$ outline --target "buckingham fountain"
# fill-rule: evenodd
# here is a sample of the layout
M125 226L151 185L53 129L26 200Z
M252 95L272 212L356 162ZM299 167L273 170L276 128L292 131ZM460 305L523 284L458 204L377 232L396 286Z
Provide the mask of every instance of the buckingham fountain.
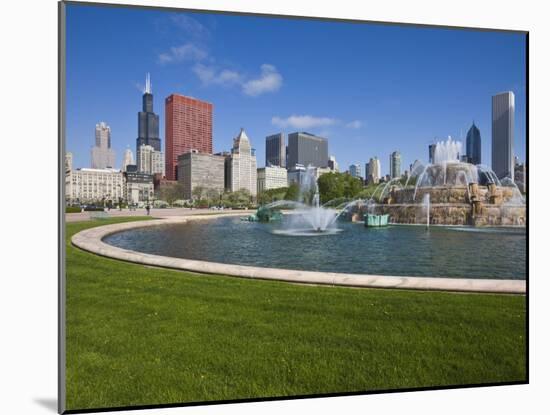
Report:
M490 168L484 165L476 165L458 160L462 143L452 140L449 136L448 140L437 143L435 149L433 163L417 166L403 186L397 179L379 186L378 198L375 191L374 197L359 206L353 213L389 214L391 223L407 224L493 226L526 226L526 210L525 199L513 181L508 178L500 180Z
M277 232L293 235L311 235L338 232L337 219L346 219L352 221L363 221L368 216L389 218L389 224L461 225L478 227L487 226L515 226L524 227L526 223L526 207L524 197L511 179L507 178L500 180L490 168L484 165L476 165L458 160L462 144L449 138L436 144L432 163L418 165L403 185L400 177L380 184L369 198L351 200L329 208L330 202L324 205L320 205L316 176L313 168L308 168L304 179L300 186L299 201L277 201L260 208L256 216L261 222L280 218L279 209L288 208L293 209L293 214L286 227Z
M437 144L433 163L418 167L406 182L396 179L381 183L369 197L352 200L335 200L321 204L315 168L307 169L297 200L282 200L264 205L246 222L239 217L230 216L217 219L155 226L115 233L104 238L106 242L124 249L158 255L210 262L296 270L376 275L471 278L476 279L509 279L524 280L526 276L526 207L524 197L510 179L500 180L488 167L459 161L460 143L450 139ZM389 226L380 226L368 229L354 222L366 223L372 217L387 217Z

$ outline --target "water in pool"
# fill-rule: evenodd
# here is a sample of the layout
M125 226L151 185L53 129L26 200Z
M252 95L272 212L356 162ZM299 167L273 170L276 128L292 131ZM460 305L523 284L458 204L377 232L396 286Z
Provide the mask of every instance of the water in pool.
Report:
M339 231L313 236L308 231L302 235L287 235L284 231L288 216L280 223L268 223L246 222L234 217L168 225L125 231L105 237L105 242L123 248L152 254L216 262L277 268L363 274L504 279L526 279L526 234L524 228L497 228L431 227L398 225L381 228L365 228L361 223L338 223Z

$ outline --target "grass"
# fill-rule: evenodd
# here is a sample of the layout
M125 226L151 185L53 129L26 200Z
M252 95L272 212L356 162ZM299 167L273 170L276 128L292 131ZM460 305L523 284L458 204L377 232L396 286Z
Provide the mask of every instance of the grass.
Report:
M67 224L67 409L78 409L236 399L451 385L526 381L526 305L525 296L465 294L294 285L285 283L193 274L126 263L97 256L71 246L70 237L80 230L109 223L147 219L133 217Z

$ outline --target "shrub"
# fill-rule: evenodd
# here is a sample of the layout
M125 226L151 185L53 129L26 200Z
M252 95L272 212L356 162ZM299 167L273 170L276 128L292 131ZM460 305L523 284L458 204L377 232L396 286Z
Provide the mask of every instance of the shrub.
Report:
M88 206L84 208L84 211L103 211L106 209L103 207L92 206Z
M153 207L158 208L166 208L170 205L165 201L161 200L155 200L153 203Z
M69 206L67 207L66 208L66 213L80 213L82 209L80 207L76 206Z

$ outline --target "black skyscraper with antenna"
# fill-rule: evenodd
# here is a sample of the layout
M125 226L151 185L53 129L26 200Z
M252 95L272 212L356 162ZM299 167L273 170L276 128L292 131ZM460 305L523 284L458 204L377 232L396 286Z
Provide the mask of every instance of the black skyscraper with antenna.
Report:
M136 141L136 160L139 160L139 150L141 145L149 145L153 147L155 151L161 151L161 141L159 137L159 116L153 112L153 99L151 83L149 73L146 76L146 82L143 97L142 111L138 112L138 137Z

